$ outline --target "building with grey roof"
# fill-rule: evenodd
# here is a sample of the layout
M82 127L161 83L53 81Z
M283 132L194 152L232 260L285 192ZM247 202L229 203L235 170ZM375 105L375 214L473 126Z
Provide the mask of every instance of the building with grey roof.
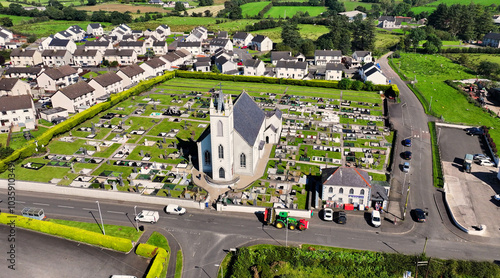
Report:
M335 167L333 168L326 168L322 169L321 177L322 191L321 197L323 201L326 201L327 205L338 205L349 204L363 206L363 208L371 205L371 191L372 187L370 182L370 178L367 172L360 169L348 167Z
M34 104L30 95L17 95L13 96L0 96L0 132L8 132L11 126L20 127L26 127L32 129L35 127L35 120L36 120Z
M87 83L94 88L94 95L96 99L101 97L106 96L123 91L123 85L122 78L114 72L109 72L98 76L94 78Z
M94 94L95 89L87 83L82 81L66 87L59 89L51 98L52 103L53 107L61 107L66 109L70 113L76 113L84 110L88 108L96 103L96 98Z

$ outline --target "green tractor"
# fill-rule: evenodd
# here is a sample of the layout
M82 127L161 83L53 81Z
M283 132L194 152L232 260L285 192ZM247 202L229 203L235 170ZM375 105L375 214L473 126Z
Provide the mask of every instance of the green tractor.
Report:
M277 214L275 208L267 208L264 213L264 222L268 225L274 225L276 228L281 229L287 226L288 223L288 229L293 230L297 229L301 231L309 228L309 223L307 220L303 219L298 220L294 218L288 216L288 212L282 211Z

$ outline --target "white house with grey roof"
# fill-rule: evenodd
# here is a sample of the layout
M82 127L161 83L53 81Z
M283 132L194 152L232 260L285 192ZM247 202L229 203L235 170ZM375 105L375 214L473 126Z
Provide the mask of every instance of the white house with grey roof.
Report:
M343 15L347 17L350 22L354 21L355 17L359 15L361 16L362 20L366 19L366 13L359 11L355 10L353 11L341 12L337 14L342 15Z
M113 45L111 41L105 40L95 40L93 41L89 41L85 42L84 48L87 50L97 50L103 54L104 54L107 49L113 49Z
M226 74L234 74L234 70L235 72L237 69L237 64L223 55L221 55L214 60L214 63L217 67L221 73Z
M482 42L483 46L486 46L496 48L500 48L500 33L487 33L483 38Z
M298 58L292 56L292 55L291 51L271 51L270 59L272 64L275 66L276 66L277 62L280 61L298 61Z
M167 65L162 59L158 58L153 58L141 64L140 67L144 70L146 78L159 76L163 74L165 72L164 71L168 70Z
M101 64L103 57L102 53L100 51L93 49L91 50L78 48L74 53L73 56L73 61L74 65L79 66L97 66Z
M137 63L137 52L134 51L136 50L130 49L107 49L104 54L103 58L110 62L117 61L119 65L129 65Z
M146 47L144 41L121 41L119 44L119 48L122 49L127 49L134 50L137 54L138 55L144 55L146 52Z
M263 76L265 72L265 67L264 62L263 62L259 59L248 59L243 62L244 68L244 75L249 76Z
M373 83L374 84L380 85L384 85L388 84L388 80L386 76L382 73L381 69L373 63L368 63L359 68L358 72L363 82L369 81Z
M201 26L197 26L199 27L195 27L185 39L185 41L190 42L202 42L202 41L207 39L208 37L208 31L205 27Z
M22 67L39 65L43 63L41 52L35 49L30 49L18 48L12 50L10 56L11 64L14 66Z
M65 50L48 49L43 51L42 54L43 65L48 67L61 66L73 64L73 56L69 51Z
M152 44L152 49L155 54L155 55L159 56L164 55L168 53L168 46L166 42L167 41L154 41Z
M188 51L193 55L198 55L203 53L202 49L202 45L201 41L184 41L182 42L178 42L177 45L177 49L184 49Z
M0 133L8 133L11 126L18 127L25 127L29 129L35 129L36 112L34 104L32 99L30 95L18 95L14 96L0 96Z
M97 98L94 94L95 89L87 83L82 81L60 89L53 95L52 94L51 100L53 107L61 107L66 109L70 113L77 113L83 111L96 103Z
M273 43L271 39L266 36L261 35L257 35L251 40L250 44L250 48L254 50L261 51L271 51L273 48Z
M367 172L360 169L347 167L337 167L333 168L326 168L322 169L321 179L322 187L322 194L321 199L329 205L338 204L351 204L364 206L370 206L371 202L371 193L372 187L370 182L370 178Z
M95 36L101 36L105 33L104 32L102 25L99 23L91 23L87 25L87 34Z
M281 60L283 61L278 61L275 68L276 76L278 78L302 79L304 79L308 74L308 66L307 62L301 62L295 61L291 62Z
M247 93L243 91L234 103L230 95L224 95L221 91L217 91L215 99L210 99L210 125L202 134L197 142L198 152L198 163L199 171L209 175L203 177L209 182L229 185L237 182L239 175L253 176L259 162L263 157L266 144L275 144L279 142L282 126L282 112L278 109L266 112L262 110Z
M210 53L216 53L214 52L218 49L224 49L230 51L233 49L233 43L230 41L232 40L226 39L215 38L211 40L209 44L209 49Z
M233 36L233 42L235 46L243 47L244 46L249 46L251 42L254 37L252 34L245 32L236 32Z
M344 65L339 63L327 63L326 66L325 76L325 80L327 80L340 81L342 78L342 76L346 69Z
M372 52L370 51L355 51L352 55L353 60L353 64L356 63L360 64L364 64L368 63L373 62Z
M125 88L127 88L138 83L146 78L145 73L145 72L140 66L136 64L132 64L132 65L120 69L116 74L122 78L123 86Z
M12 78L20 78L31 79L35 80L40 73L45 69L41 67L36 66L38 67L10 67L5 70L4 74L9 77Z
M94 95L96 99L105 96L121 92L123 91L123 85L122 78L113 72L109 72L98 76L92 79L87 83L94 88Z
M0 96L8 96L27 95L31 95L31 90L30 85L26 82L17 78L4 78L0 79Z
M79 81L78 71L69 65L65 65L58 68L51 68L47 69L40 74L37 78L37 83L38 87L42 88L47 91L55 91L63 87L68 86L75 83Z
M49 49L54 50L66 50L70 52L70 53L74 53L74 52L77 48L76 44L71 40L65 39L64 39L50 38L50 37L45 40L40 45L41 50L45 50ZM51 41L46 41L49 40Z
M315 50L314 57L315 61L315 65L325 65L328 63L341 63L342 59L342 52L339 50Z
M12 32L2 27L0 27L0 46L4 46L8 45L8 44L14 37Z

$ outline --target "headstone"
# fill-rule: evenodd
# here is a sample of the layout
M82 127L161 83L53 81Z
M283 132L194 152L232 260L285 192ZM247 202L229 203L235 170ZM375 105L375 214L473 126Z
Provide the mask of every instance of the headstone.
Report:
M69 136L72 136L72 133L70 129L69 134Z
M140 156L143 157L144 157L144 151L142 150L140 150Z
M148 140L146 139L145 138L144 145L147 146L147 144Z
M110 160L107 160L107 164L110 165Z
M184 156L183 149L184 148L180 148L179 152L180 150L180 156L183 157Z
M129 120L129 124L132 125L133 123L133 121L131 120Z
M164 144L165 142L166 144L166 140L165 137L162 138Z
M137 173L137 170L135 166L132 170L133 173Z
M189 165L192 165L191 155L188 155L189 163Z
M101 151L100 145L97 145L96 147L96 151L99 152Z
M162 143L159 143L159 149L163 149L163 147Z
M117 191L117 185L115 181L113 181L112 184L112 189L113 191Z

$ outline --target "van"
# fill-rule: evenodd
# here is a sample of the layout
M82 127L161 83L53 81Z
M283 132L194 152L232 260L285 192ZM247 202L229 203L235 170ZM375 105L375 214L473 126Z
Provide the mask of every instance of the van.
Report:
M373 210L371 216L372 225L375 227L380 227L381 225L381 219L380 212L376 210Z
M155 211L143 210L135 217L135 221L145 222L149 222L152 224L157 222L159 218L159 214L158 211Z

